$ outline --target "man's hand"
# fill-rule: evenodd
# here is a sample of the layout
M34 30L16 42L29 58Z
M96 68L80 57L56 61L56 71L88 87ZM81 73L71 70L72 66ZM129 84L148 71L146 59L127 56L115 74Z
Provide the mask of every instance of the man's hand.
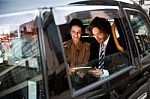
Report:
M89 73L96 77L100 77L103 73L104 72L100 69L95 68L95 69L87 71L89 72Z

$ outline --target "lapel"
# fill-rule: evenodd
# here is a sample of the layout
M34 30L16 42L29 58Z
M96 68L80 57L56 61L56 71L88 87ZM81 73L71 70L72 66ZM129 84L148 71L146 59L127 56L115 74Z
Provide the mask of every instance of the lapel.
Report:
M114 41L111 35L110 38L106 47L105 55L108 55L118 52L118 50Z

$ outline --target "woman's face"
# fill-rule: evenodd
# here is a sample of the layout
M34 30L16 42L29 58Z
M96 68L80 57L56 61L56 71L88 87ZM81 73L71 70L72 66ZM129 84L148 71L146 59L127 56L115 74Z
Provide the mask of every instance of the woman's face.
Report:
M106 40L108 36L109 35L96 27L95 26L92 30L92 33L96 40L100 43L104 43L105 39Z
M81 33L81 27L80 27L76 25L75 25L71 27L71 36L74 43L78 43L79 39L80 41Z

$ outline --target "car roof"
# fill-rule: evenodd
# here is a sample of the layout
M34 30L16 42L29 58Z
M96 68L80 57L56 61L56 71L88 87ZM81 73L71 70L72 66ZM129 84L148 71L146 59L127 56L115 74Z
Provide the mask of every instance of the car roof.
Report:
M91 1L95 2L95 0L64 0L66 1L62 0L54 0L56 1L52 0L0 0L0 14L4 14L18 12L33 10L37 9L38 8L49 7L47 8L52 7L61 6L68 5L72 3L72 4L76 2L76 3L79 2L77 3L81 2L80 3L84 1ZM102 0L97 2L112 2L119 1L127 3L131 3L129 4L133 3L132 1L128 0Z

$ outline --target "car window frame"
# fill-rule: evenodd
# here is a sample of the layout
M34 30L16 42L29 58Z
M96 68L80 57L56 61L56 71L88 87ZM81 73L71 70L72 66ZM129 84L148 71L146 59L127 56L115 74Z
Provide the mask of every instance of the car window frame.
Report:
M140 62L138 62L141 66L143 68L147 68L150 64L148 60L149 60L150 56L149 52L148 54L146 53L147 54L143 57L141 57L141 55L139 51L137 43L135 39L135 38L133 38L136 46L137 51L138 55L138 61ZM149 20L150 20L146 15L146 13L140 10L136 9L128 8L124 8L124 10L126 14L127 18L128 18L128 14L126 11L130 11L134 12L132 11L139 13L141 14L139 15L142 15L149 26L150 26L150 24ZM132 33L133 37L134 37L135 33L133 32L131 24L128 25L130 26ZM130 24L129 18L128 20ZM136 65L136 67L137 67L137 66Z
M79 89L79 90L75 91L72 89L72 87L70 89L72 97L75 97L85 93L117 77L122 74L132 69L133 68L135 67L133 65L128 66L122 70L118 71L107 78L106 78L103 80L102 81L97 81L97 82L91 84L83 88ZM55 12L55 13L52 13L55 14L56 12L58 13L55 7L54 11L53 11L53 9L52 10L53 12ZM57 22L57 20L56 20L57 18L55 18L55 17L57 17L57 15L56 16L54 15L54 20L55 20L55 22ZM60 23L56 23L56 25L59 25ZM102 9L96 9L98 11L98 10L102 10ZM58 30L60 34L60 31L58 27ZM118 14L119 16L123 14ZM119 9L115 9L119 11ZM92 10L88 10L88 11L92 11ZM82 12L82 11L79 11L79 12ZM77 12L76 10L75 12ZM66 20L65 22L67 22ZM68 65L67 65L68 68ZM68 76L70 76L68 75ZM70 80L69 81L70 82ZM59 8L60 9L60 8ZM103 8L104 9L104 8ZM63 9L64 10L64 9ZM86 10L85 10L86 11ZM60 16L60 15L59 15ZM68 70L67 71L68 71ZM68 73L67 73L68 74ZM69 85L70 85L70 84Z

